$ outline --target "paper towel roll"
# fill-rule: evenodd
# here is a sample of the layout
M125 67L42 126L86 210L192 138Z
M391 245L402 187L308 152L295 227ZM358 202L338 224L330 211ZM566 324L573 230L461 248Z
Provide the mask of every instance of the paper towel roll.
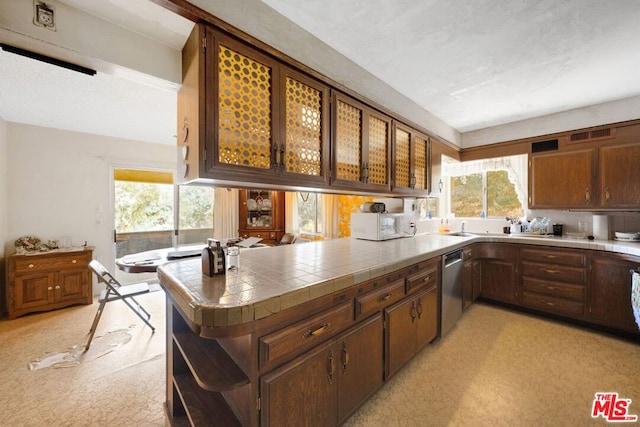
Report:
M609 219L608 215L604 215L600 214L601 215L593 215L593 235L596 240L609 240L610 235L609 234Z

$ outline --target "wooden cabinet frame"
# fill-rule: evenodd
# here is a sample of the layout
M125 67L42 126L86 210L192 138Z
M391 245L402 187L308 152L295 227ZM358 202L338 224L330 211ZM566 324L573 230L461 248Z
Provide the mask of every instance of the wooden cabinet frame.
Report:
M333 143L331 160L332 164L331 187L352 190L357 192L365 190L369 191L389 193L391 189L392 135L392 123L391 119L383 114L348 96L334 90L332 97L332 135L331 139ZM340 150L337 139L339 137L338 132L338 102L342 102L360 111L360 151L359 180L346 180L338 178L338 150ZM369 138L369 126L371 117L373 117L387 124L387 144L386 155L387 161L386 180L386 184L376 184L368 181L368 169L370 153Z

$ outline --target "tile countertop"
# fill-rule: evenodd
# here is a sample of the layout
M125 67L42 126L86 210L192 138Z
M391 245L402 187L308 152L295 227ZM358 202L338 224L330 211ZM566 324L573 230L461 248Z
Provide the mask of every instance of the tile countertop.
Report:
M640 256L640 242L590 241L582 239L553 238L503 235L452 236L433 234L427 234L380 242L367 241L349 238L263 248L241 251L240 271L212 277L202 275L200 258L170 262L158 268L158 276L162 286L192 322L198 325L210 327L234 326L252 322L289 308L382 275L446 253L474 242L500 242L599 250Z

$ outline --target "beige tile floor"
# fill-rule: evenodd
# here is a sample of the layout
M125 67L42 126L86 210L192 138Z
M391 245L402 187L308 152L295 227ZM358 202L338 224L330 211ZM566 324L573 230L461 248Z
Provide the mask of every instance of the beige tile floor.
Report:
M587 330L483 304L475 304L447 337L427 347L347 421L346 426L576 426L607 425L602 418L593 421L590 415L594 392L615 391L622 397L632 399L631 413L640 415L640 345ZM154 335L120 302L108 304L98 331L101 337L74 367L28 370L29 362L49 351L61 352L75 346L82 347L97 305L75 307L0 321L0 426L161 426L165 423L163 409L165 378L164 343L164 296L161 291L139 298L150 312L157 330ZM130 342L110 348L110 337L117 336L116 342L127 332L132 336Z

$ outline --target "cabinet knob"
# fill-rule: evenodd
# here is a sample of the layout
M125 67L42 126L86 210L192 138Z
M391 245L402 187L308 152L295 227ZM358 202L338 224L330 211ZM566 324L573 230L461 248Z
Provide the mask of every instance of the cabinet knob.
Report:
M28 268L33 268L34 266L34 264L30 264L29 263Z
M74 259L70 262L73 264L77 263L77 260Z
M56 285L55 288L57 290L58 290L62 287L60 285Z
M53 287L50 286L46 289L50 291L53 290Z

